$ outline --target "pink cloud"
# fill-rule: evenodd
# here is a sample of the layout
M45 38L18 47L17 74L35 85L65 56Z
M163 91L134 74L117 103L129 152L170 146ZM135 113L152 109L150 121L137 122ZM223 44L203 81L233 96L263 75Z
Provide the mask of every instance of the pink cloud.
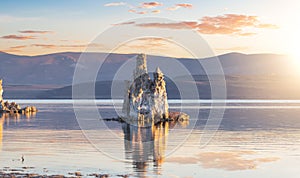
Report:
M180 8L179 6L175 6L167 8L167 10L174 11Z
M190 25L197 25L197 22L179 22L177 23L147 23L137 24L135 25L140 27L155 28L162 28L179 29L186 29L191 28Z
M236 14L226 14L224 15L212 17L206 16L202 18L198 21L187 21L171 23L144 23L136 24L135 25L140 27L151 28L158 28L181 29L186 29L191 28L203 34L216 34L244 36L249 36L257 34L252 31L245 31L249 28L255 29L256 28L273 29L278 26L271 24L266 24L259 21L257 16L251 16ZM133 22L130 23L133 24Z
M56 45L48 44L32 44L31 46L37 47L48 48L53 48L58 47Z
M266 28L277 29L280 28L276 25L272 24L259 24L255 27L260 28Z
M7 36L3 36L0 38L6 39L21 40L25 40L36 39L36 37L34 36L28 36L14 35L5 35Z
M157 14L161 12L160 10L155 10L151 11L151 13Z
M50 34L55 32L52 31L45 31L31 30L25 30L23 31L19 31L20 33L33 34Z
M152 8L160 6L164 5L163 4L158 2L145 2L141 4L140 8Z
M134 21L130 21L128 22L120 23L116 24L112 24L115 26L120 25L131 25L136 23Z
M194 7L192 6L194 5L186 3L182 3L180 4L176 4L177 7L190 8Z
M189 9L193 7L193 5L191 4L185 3L181 3L179 4L175 4L175 6L167 8L167 10L174 11L180 8L189 8Z
M118 6L123 6L127 4L123 2L112 2L114 3L110 3L104 4L105 7Z

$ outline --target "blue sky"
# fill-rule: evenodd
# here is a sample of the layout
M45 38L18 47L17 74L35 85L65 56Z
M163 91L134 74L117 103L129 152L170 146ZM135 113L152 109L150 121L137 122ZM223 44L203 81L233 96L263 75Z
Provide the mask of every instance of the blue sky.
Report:
M65 0L45 0L41 1L33 0L4 0L0 2L0 51L17 54L30 55L34 55L66 51L84 51L84 46L89 43L102 32L110 28L115 24L137 18L146 17L161 17L166 18L180 22L195 22L198 26L193 28L205 39L217 54L232 52L255 53L270 53L289 54L297 57L299 35L298 32L300 30L298 21L300 5L296 0L280 0L276 1L262 0L249 0L245 1L231 0L215 0L211 1L203 0L190 0L186 1L182 0L168 1L127 1ZM212 21L222 21L215 24L204 22L205 17ZM19 33L21 31L32 31L32 33ZM99 47L96 51L105 51L105 48L101 49ZM108 42L102 42L101 46L105 46ZM207 25L214 26L213 30ZM132 49L126 53L134 52ZM250 17L254 17L250 23ZM243 23L236 23L241 20ZM138 45L144 45L139 42Z

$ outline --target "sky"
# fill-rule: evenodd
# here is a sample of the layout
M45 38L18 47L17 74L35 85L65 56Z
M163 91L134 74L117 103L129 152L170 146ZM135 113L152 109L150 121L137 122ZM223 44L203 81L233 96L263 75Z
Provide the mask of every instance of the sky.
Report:
M295 0L225 0L178 0L142 1L72 0L45 0L41 1L35 0L1 0L0 5L0 51L20 55L37 55L69 51L86 51L88 45L88 51L102 52L135 53L143 52L161 55L172 55L176 57L190 57L182 45L175 40L182 30L186 30L196 33L205 40L216 55L233 52L239 52L248 54L265 53L286 54L298 58L300 23L298 19L300 15L300 3ZM150 29L156 30L152 36L130 39L123 41L118 40L129 34ZM104 39L100 38L101 34L113 28L125 28L121 33L114 34ZM148 17L166 18L171 21L147 21ZM163 38L156 35L166 31L170 37ZM186 41L193 41L192 36L185 36ZM141 17L146 20L139 20Z

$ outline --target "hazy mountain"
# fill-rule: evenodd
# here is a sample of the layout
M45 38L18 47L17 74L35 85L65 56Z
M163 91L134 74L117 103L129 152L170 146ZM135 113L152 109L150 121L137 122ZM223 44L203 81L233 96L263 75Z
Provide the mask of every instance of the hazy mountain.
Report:
M24 84L28 85L35 84L41 84L70 85L72 82L74 70L81 53L73 52L59 53L36 56L19 56L1 52L0 55L0 78L3 78L5 84ZM223 67L224 73L227 75L282 75L286 76L293 75L300 70L293 70L294 65L285 55L263 54L247 55L238 53L229 53L218 57ZM89 53L85 55L90 59L86 62L95 62L95 60L104 60L103 64L99 73L98 80L104 81L108 81L112 80L115 74L122 65L127 61L135 57L135 54L109 54L106 59L104 59L105 53ZM174 58L155 56L147 56L148 63L155 63L155 61L166 62L172 60L176 60L183 64L193 75L206 75L201 65L196 60L192 59ZM208 58L199 60L204 65L216 60L215 58ZM173 72L177 72L175 68ZM178 73L179 77L182 74Z
M245 98L252 99L256 98L267 99L300 99L300 89L299 70L293 61L286 56L282 55L268 54L259 54L249 55L238 53L231 53L218 56L218 57L226 76L227 98ZM72 82L75 67L80 57L81 53L73 52L59 53L36 56L20 56L0 52L0 78L4 79L4 98L71 98L72 92ZM167 79L168 98L180 98L179 92L173 81L188 88L196 82L199 92L200 98L210 98L211 87L203 66L215 63L216 58L207 58L198 60L182 58L173 58L158 56L147 56L148 64L148 69L153 69L159 64L166 67L161 70L172 73L174 81ZM86 63L93 64L100 60L103 64L97 78L95 93L97 98L111 98L111 82L118 71L125 64L135 65L135 54L112 54L108 55L103 53L85 53ZM191 81L185 74L180 73L178 69L168 64L175 60L186 67L193 76L195 81ZM124 84L121 76L115 83L116 97L123 98ZM218 84L220 78L214 73L214 64L211 68L213 79ZM127 78L132 76L123 76ZM189 96L190 99L195 96Z

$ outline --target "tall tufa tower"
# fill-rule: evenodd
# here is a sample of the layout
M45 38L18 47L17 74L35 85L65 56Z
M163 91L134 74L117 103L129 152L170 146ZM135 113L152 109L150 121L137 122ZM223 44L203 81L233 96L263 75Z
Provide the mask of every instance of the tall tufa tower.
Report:
M134 72L134 82L126 82L125 93L123 107L123 113L128 117L134 117L138 119L141 118L151 118L157 121L161 119L169 117L167 97L166 88L166 83L164 79L164 75L158 67L156 70L153 77L153 80L150 79L147 69L147 63L145 54L139 54L136 60L136 68Z
M147 69L147 65L146 56L145 54L140 54L137 56L136 63L136 67L134 75L134 80L139 77L143 75L148 73Z

